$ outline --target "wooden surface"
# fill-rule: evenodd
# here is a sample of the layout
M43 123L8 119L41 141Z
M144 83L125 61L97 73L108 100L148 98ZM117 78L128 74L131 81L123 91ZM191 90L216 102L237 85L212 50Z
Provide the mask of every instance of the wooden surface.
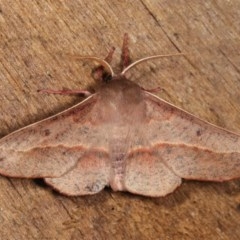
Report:
M228 1L163 1L142 0L138 1L76 1L0 0L0 122L0 137L29 124L58 112L71 106L83 98L76 97L37 94L37 89L45 88L60 89L64 88L77 89L94 89L94 82L90 77L91 65L74 61L63 54L93 55L103 57L112 45L119 47L122 43L122 37L125 32L129 32L132 57L136 59L153 54L186 53L185 57L173 57L156 61L140 66L131 73L131 79L138 82L144 87L149 89L160 86L165 89L158 96L202 118L227 129L240 133L240 2L236 0ZM96 195L83 197L66 197L54 192L40 181L25 180L0 177L0 239L145 239L240 239L240 179L224 183L213 183L186 181L172 194L166 197L153 199L125 193L112 192L109 188ZM119 61L120 49L118 47L113 64Z

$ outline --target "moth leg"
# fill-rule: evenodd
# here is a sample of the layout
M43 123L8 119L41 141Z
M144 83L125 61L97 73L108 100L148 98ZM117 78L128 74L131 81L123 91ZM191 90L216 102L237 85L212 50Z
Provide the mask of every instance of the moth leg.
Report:
M160 87L155 88L151 89L146 89L142 87L141 88L141 89L148 92L153 93L161 91L164 91L164 88Z
M58 90L46 89L42 89L37 91L41 93L54 94L66 95L75 94L80 94L85 96L86 97L90 96L91 94L92 96L92 93L86 90Z
M122 49L121 60L121 64L122 70L123 70L130 65L131 61L130 57L130 53L128 44L129 40L129 37L127 33L124 34Z

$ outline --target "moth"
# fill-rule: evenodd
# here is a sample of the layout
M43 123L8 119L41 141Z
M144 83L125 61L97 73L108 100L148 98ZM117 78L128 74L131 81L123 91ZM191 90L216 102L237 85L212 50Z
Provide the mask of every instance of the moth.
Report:
M110 65L114 49L112 49L104 60L94 57L87 57L101 64L93 71L94 78L102 81L98 91L93 94L83 91L61 91L45 90L45 92L62 94L83 93L88 96L85 100L70 108L53 116L25 127L6 136L0 140L0 174L11 177L22 178L43 178L47 184L63 194L71 196L94 194L109 186L115 191L128 191L137 194L154 197L164 196L174 191L181 183L183 179L187 179L219 182L234 179L240 177L240 136L206 122L159 98L150 91L144 89L134 82L125 77L126 72L137 64L149 59L162 57L158 55L142 59L130 64L128 44L128 35L125 33L122 51L122 72L115 75Z

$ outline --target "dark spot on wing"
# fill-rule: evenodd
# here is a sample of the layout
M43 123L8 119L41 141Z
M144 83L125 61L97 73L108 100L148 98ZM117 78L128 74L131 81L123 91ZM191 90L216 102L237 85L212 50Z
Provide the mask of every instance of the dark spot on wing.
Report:
M3 161L4 159L4 157L2 157L1 156L0 161Z
M97 192L102 188L101 185L100 181L97 181L93 183L86 186L85 189L90 192Z
M172 149L169 147L167 147L166 150L167 154L171 154L172 153Z
M117 156L116 156L115 160L118 161L122 161L124 159L125 155L121 153Z
M52 132L48 129L46 129L45 128L44 133L45 136L49 136L51 133Z
M83 126L82 131L81 129L82 133L84 133L85 134L89 132L89 127Z
M63 153L62 151L62 155L66 155L66 154L65 150Z
M198 136L201 136L202 134L202 132L199 128L196 132L197 137Z

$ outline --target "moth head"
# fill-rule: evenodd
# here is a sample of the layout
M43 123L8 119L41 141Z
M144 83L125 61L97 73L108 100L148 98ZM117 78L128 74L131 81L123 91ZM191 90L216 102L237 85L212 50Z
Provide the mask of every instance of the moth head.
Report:
M92 77L93 77L95 81L100 82L107 83L112 80L115 79L120 79L125 76L126 72L127 72L138 64L143 63L147 61L164 57L180 56L184 55L183 53L179 53L163 55L155 55L143 58L140 59L132 63L131 64L130 54L128 46L128 43L129 39L128 34L125 33L124 36L122 48L121 61L120 60L121 69L120 73L114 73L113 69L110 64L112 61L113 55L115 51L115 47L112 47L105 58L103 59L97 57L91 56L74 56L73 58L76 60L90 60L97 63L98 64L92 71Z
M98 82L102 82L106 83L112 80L112 79L114 75L114 73L110 65L106 69L106 66L104 65L100 65L98 66L94 68L93 67L92 73L93 74L91 74L94 80Z

